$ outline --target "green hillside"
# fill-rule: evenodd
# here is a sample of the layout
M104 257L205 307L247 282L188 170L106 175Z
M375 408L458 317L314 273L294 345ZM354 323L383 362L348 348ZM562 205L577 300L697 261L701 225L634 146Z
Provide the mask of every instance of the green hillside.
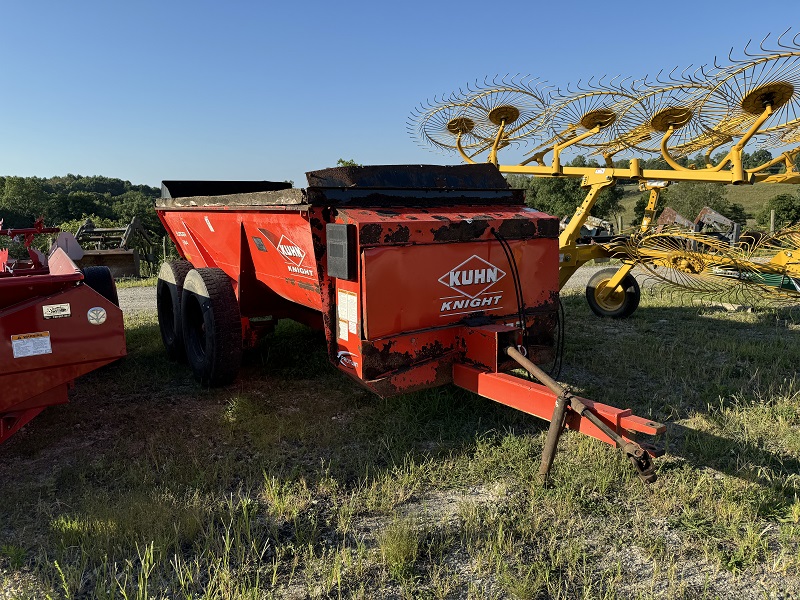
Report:
M749 215L748 224L755 224L754 216L765 207L768 201L776 196L783 194L797 194L800 185L788 184L759 184L755 185L743 185L739 186L729 185L723 186L726 191L727 199L732 203L741 204ZM634 219L634 206L642 194L636 185L625 185L621 203L624 209L622 215L625 226L629 225ZM694 220L695 215L683 215Z

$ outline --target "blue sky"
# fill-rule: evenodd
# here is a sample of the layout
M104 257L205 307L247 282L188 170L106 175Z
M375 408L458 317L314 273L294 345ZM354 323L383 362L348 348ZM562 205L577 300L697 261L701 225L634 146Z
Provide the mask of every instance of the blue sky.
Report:
M558 86L603 74L639 77L677 66L706 63L768 33L780 33L790 26L800 32L800 20L787 22L787 15L800 17L797 1L769 3L769 11L752 10L753 2L700 3L562 2L353 2L157 1L117 2L1 0L0 11L0 175L104 175L156 186L163 179L291 179L304 186L304 171L333 166L340 157L366 164L429 163L454 164L459 160L418 147L406 132L406 118L423 101L488 75L519 73L540 77Z

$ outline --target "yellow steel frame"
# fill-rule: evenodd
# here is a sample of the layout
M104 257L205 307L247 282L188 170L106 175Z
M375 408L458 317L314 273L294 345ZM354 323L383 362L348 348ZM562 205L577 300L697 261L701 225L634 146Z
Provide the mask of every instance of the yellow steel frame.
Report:
M669 182L698 182L731 184L780 183L800 183L800 173L795 170L793 160L800 151L800 147L783 153L776 158L753 169L743 168L743 154L745 146L757 133L773 112L772 106L767 103L763 112L753 123L749 129L717 165L712 165L710 159L711 148L706 153L707 169L695 169L682 166L670 155L667 144L675 129L671 126L661 140L661 154L671 169L642 169L640 159L631 159L628 168L614 168L609 155L605 158L608 166L602 168L562 166L560 159L562 151L598 133L603 127L597 126L578 135L571 131L564 132L564 137L571 135L566 141L553 144L519 165L499 165L497 155L502 145L506 122L502 122L491 145L488 160L505 174L519 174L540 177L581 177L581 187L588 188L588 193L559 237L560 253L559 285L561 289L578 268L594 258L618 257L624 263L598 294L601 300L621 291L620 284L637 263L625 254L624 248L614 244L577 244L581 228L585 223L600 191L615 184L617 180L628 179L643 182L658 181ZM651 191L640 230L645 232L650 226L654 217L659 191L657 187L645 184ZM461 134L457 134L456 148L465 162L475 164L473 158L467 155L461 144ZM766 169L780 163L786 164L786 172L781 174L767 174ZM544 157L552 151L550 165L545 162ZM785 265L795 265L789 261ZM535 161L536 165L526 164Z

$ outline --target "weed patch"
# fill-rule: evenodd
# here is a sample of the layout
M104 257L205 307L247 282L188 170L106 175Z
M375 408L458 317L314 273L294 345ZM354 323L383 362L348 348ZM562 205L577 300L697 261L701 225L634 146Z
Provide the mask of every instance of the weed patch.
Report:
M126 317L128 358L79 380L67 405L50 409L0 449L0 598L579 598L790 597L800 586L800 402L798 329L789 314L737 313L673 304L669 298L645 294L634 317L617 323L593 317L580 294L563 297L567 316L564 379L579 394L668 424L666 455L657 460L659 481L645 488L621 454L597 441L568 431L561 439L549 489L540 487L537 474L547 424L450 386L382 401L330 367L319 335L299 325L283 322L264 344L246 358L241 377L229 388L208 391L196 385L185 367L165 360L154 313L138 311Z

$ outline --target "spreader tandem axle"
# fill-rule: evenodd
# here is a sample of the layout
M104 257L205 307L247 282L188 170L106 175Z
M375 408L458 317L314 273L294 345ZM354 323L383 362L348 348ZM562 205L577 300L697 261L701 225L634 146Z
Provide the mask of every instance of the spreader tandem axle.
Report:
M622 448L645 481L654 481L653 448L635 443L635 433L658 435L664 426L619 409L570 395L537 365L558 362L560 330L558 219L525 206L523 191L510 189L494 165L441 166L344 167L307 173L308 189L293 189L286 183L165 181L156 211L183 259L162 264L157 291L159 324L168 355L188 362L198 380L205 385L224 385L236 378L243 348L251 347L283 317L325 330L329 359L340 370L383 397L451 383L551 422L540 471L546 479L563 426ZM525 371L541 383L519 375Z

